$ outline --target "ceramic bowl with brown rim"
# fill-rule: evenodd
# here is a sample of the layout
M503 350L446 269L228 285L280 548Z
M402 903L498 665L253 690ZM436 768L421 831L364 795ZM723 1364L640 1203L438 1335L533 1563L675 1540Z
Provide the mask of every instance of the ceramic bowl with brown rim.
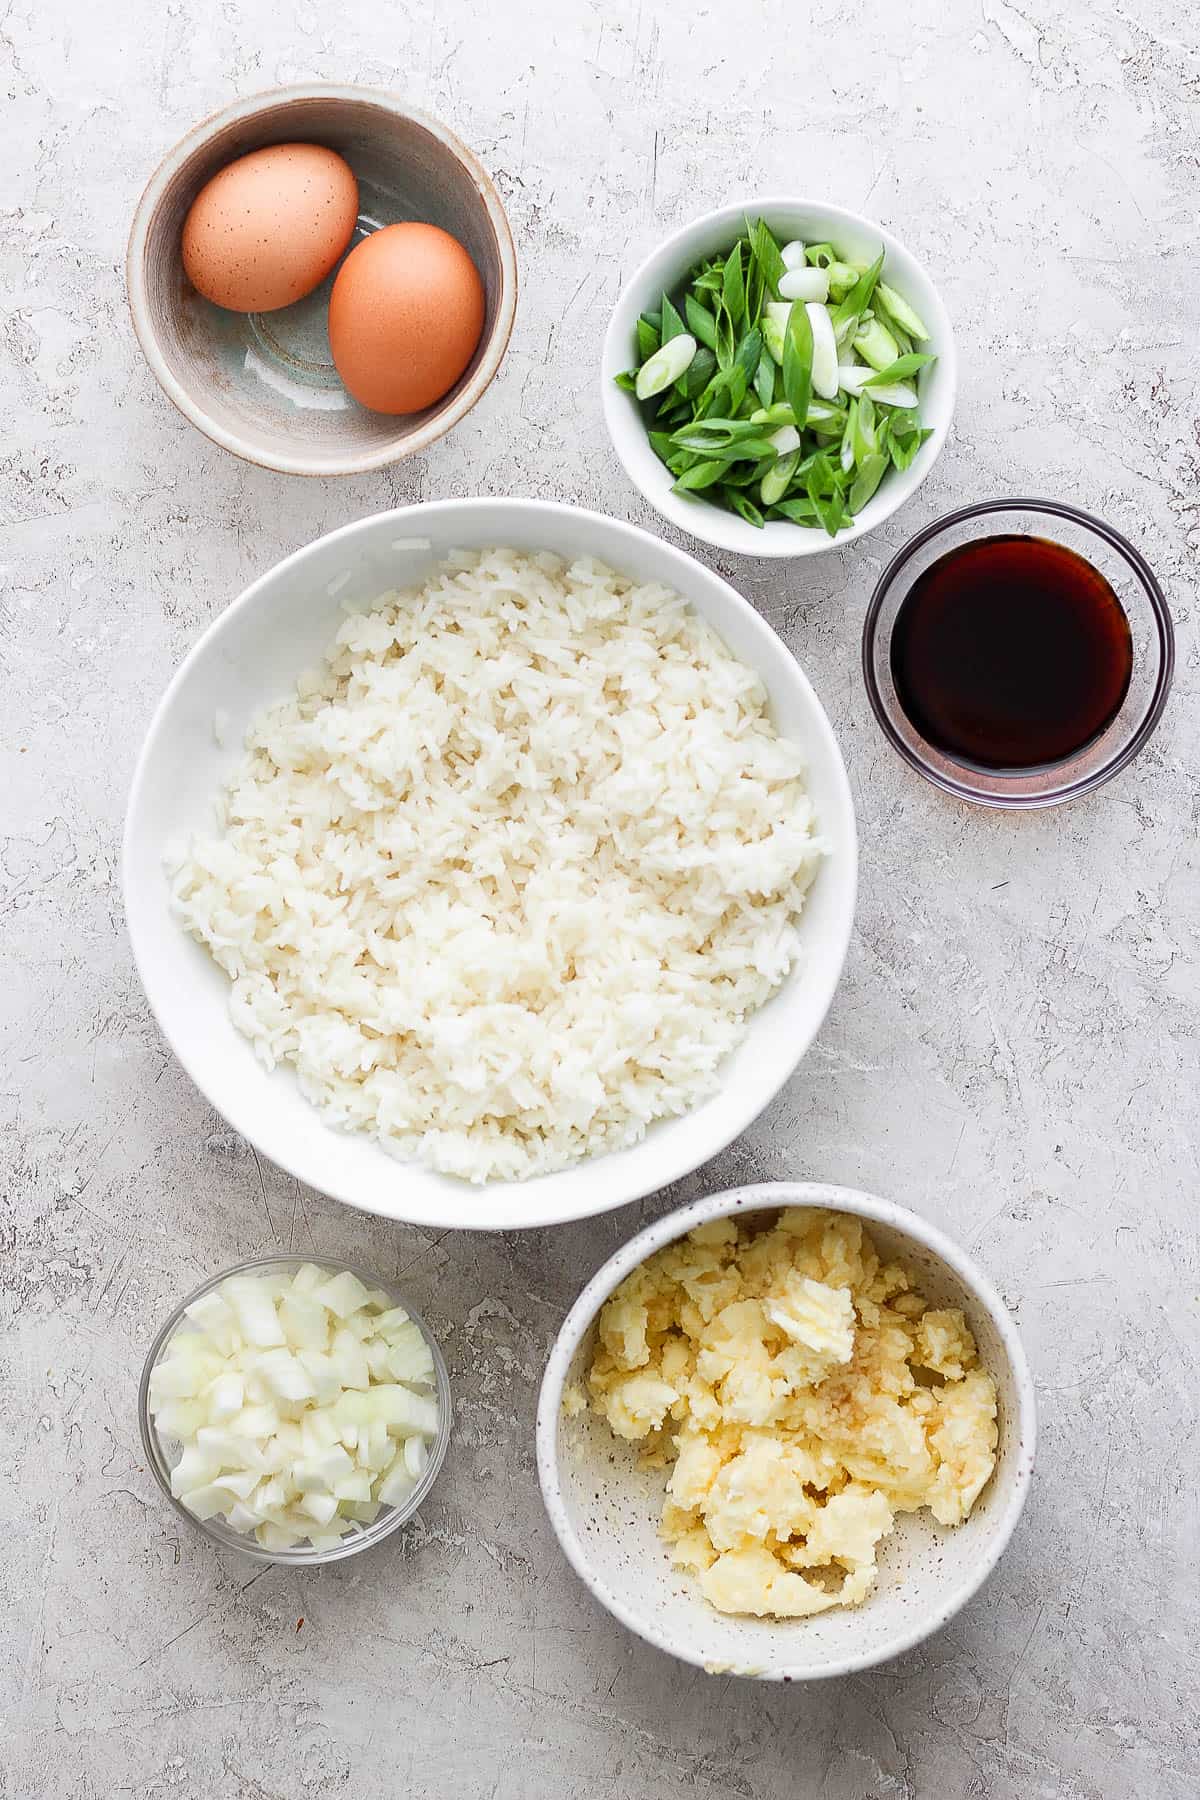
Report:
M166 155L144 191L134 219L127 254L127 285L134 327L152 372L180 412L216 443L259 466L304 475L348 475L382 467L425 449L471 410L498 370L510 336L518 290L515 251L505 212L490 177L470 150L446 127L387 93L355 86L308 84L244 98L199 124ZM411 219L437 224L460 241L478 268L485 288L485 321L478 349L461 378L443 398L422 412L400 416L373 413L356 404L338 380L327 336L328 301L336 269L316 291L290 307L259 315L224 311L198 294L184 274L181 251L182 224L197 193L218 170L251 150L286 141L326 144L345 158L358 180L360 211L350 248L383 225Z

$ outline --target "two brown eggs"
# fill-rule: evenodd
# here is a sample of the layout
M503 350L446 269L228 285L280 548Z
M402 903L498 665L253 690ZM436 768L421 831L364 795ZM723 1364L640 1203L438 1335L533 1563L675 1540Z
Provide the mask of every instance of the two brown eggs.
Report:
M370 232L346 255L359 221L358 185L353 171L338 153L315 144L284 143L253 151L222 168L199 192L184 221L181 249L185 274L200 293L216 305L240 313L271 312L295 303L314 291L341 262L329 301L328 332L333 363L348 393L365 408L385 414L410 414L432 405L454 386L472 359L483 331L485 299L481 278L469 255L453 236L431 224L405 221Z

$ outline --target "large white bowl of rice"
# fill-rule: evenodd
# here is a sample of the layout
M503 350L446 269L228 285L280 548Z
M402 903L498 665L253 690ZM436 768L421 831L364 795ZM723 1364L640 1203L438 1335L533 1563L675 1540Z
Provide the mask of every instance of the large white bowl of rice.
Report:
M806 676L771 628L724 580L678 549L617 520L547 501L488 499L428 503L362 519L295 553L248 588L194 646L158 706L135 772L126 825L122 876L136 964L162 1032L202 1093L259 1152L321 1192L368 1211L408 1222L481 1230L539 1226L596 1215L672 1183L718 1153L761 1112L795 1070L831 1004L848 945L856 888L856 832L846 772L828 720Z

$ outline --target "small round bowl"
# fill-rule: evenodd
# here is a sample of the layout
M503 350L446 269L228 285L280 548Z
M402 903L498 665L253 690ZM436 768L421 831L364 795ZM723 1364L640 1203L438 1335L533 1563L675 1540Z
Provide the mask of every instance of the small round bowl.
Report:
M141 1440L149 1464L167 1500L188 1523L224 1548L233 1549L259 1562L309 1567L342 1560L382 1541L414 1516L432 1489L444 1461L450 1438L453 1411L448 1373L440 1348L419 1312L389 1283L347 1261L316 1256L257 1258L224 1270L195 1288L179 1304L156 1335L147 1356L138 1390L138 1417ZM202 1521L192 1514L171 1491L170 1473L178 1459L178 1445L172 1451L160 1435L149 1410L150 1377L178 1328L186 1325L185 1308L233 1276L295 1271L307 1262L335 1274L345 1270L355 1274L367 1287L381 1289L416 1322L430 1350L434 1365L439 1427L424 1471L402 1507L385 1507L372 1525L354 1524L338 1546L326 1549L298 1546L283 1550L266 1550L254 1537L235 1531L218 1515Z
M1165 598L1145 559L1119 532L1084 511L1046 499L1014 499L987 501L949 513L929 525L900 550L879 579L866 614L862 647L863 672L870 702L881 728L899 754L930 783L962 800L995 808L1019 810L1051 806L1079 797L1113 777L1135 757L1152 735L1166 702L1174 667L1174 632ZM961 763L927 741L901 707L892 671L892 635L901 607L917 579L944 555L970 543L1005 534L1044 539L1078 553L1107 579L1124 609L1132 633L1133 665L1129 688L1119 711L1105 730L1071 757L1043 766L1008 772Z
M848 210L804 198L752 197L708 213L670 236L633 274L616 303L605 340L601 368L601 401L611 441L628 477L663 518L713 547L759 557L796 558L842 548L879 526L912 496L931 470L945 442L953 414L957 385L956 351L949 317L932 279L910 251L881 226ZM831 242L845 257L869 261L885 248L884 277L915 307L932 333L928 348L938 359L917 377L922 423L933 431L907 471L888 470L876 494L850 525L832 538L822 529L771 520L761 530L699 496L674 494L671 475L650 447L640 405L633 395L615 386L615 377L636 362L636 321L643 311L658 309L663 292L672 293L691 267L705 257L727 250L745 228L745 220L761 217L781 241Z
M123 846L123 889L130 940L147 996L162 1031L192 1079L230 1124L274 1162L331 1197L393 1219L435 1226L490 1231L537 1228L597 1215L664 1187L719 1152L758 1115L793 1072L819 1029L839 982L851 933L857 884L857 842L853 803L842 757L821 702L793 655L757 611L722 578L662 539L609 517L551 501L490 498L431 502L367 517L316 540L261 576L212 623L176 673L152 720L134 775ZM745 1037L721 1066L719 1088L688 1114L655 1122L637 1145L529 1179L476 1185L396 1160L374 1137L337 1129L306 1099L290 1066L267 1070L230 1016L229 979L173 916L163 854L171 843L211 824L213 799L242 759L246 730L264 706L292 690L299 675L320 663L349 607L367 609L390 589L421 584L450 550L497 546L597 559L643 583L659 582L681 594L763 681L777 728L800 741L808 757L807 781L821 835L829 847L797 925L800 955L783 984L750 1019Z
M134 217L127 253L127 290L136 334L153 373L177 408L210 439L252 463L295 475L343 475L376 469L428 448L470 410L498 371L511 333L517 294L516 256L505 212L494 186L477 158L444 126L389 94L353 86L311 83L244 98L198 125L168 153L149 182ZM222 166L256 148L287 141L316 141L343 154L358 179L360 212L353 244L381 226L410 218L438 224L458 239L470 253L485 285L485 320L480 343L468 368L447 395L423 412L399 417L370 413L346 394L333 365L327 337L328 296L337 270L312 295L279 312L245 315L216 308L193 289L183 270L180 244L183 221L197 192Z
M699 1200L653 1223L618 1250L592 1278L567 1315L551 1353L542 1383L537 1418L537 1460L542 1493L553 1528L571 1565L599 1601L626 1627L659 1649L707 1671L778 1681L805 1681L850 1674L904 1653L947 1623L980 1587L1006 1547L1026 1500L1035 1455L1036 1411L1033 1383L1016 1329L993 1284L965 1253L931 1225L900 1206L853 1190L818 1183L778 1183L744 1187ZM770 1212L792 1206L817 1207L862 1218L885 1260L899 1258L915 1270L922 1291L936 1305L960 1306L976 1339L982 1364L997 1381L999 1437L996 1466L966 1522L954 1528L937 1527L926 1513L899 1516L896 1530L879 1545L879 1578L864 1603L797 1620L774 1620L721 1614L709 1605L692 1577L672 1567L658 1531L664 1495L665 1471L639 1469L636 1446L622 1443L590 1408L572 1419L562 1413L566 1384L586 1385L600 1309L619 1283L652 1253L714 1218Z

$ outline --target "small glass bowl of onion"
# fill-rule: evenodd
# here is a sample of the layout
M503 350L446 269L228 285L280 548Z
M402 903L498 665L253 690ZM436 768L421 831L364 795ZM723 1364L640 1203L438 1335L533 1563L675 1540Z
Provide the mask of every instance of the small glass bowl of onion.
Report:
M337 1561L376 1544L414 1516L435 1483L448 1447L452 1413L448 1371L438 1346L421 1317L390 1284L337 1258L274 1257L245 1262L212 1277L185 1298L157 1333L143 1369L138 1398L140 1433L148 1462L171 1505L212 1540L261 1562L311 1566Z

